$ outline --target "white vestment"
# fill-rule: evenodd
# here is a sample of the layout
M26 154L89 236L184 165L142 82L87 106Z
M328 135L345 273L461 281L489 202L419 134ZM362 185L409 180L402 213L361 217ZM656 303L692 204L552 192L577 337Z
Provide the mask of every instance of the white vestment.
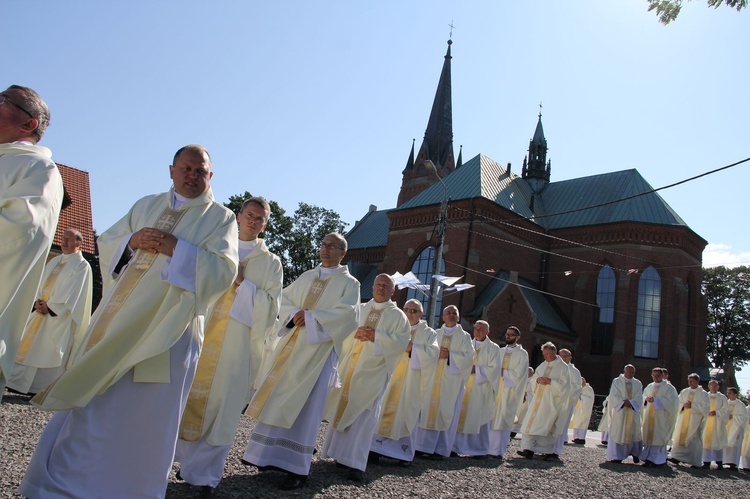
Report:
M666 448L672 437L676 415L679 409L679 402L678 395L674 386L665 381L657 383L653 382L643 391L644 403L641 422L641 431L643 442L643 449L640 458L658 465L666 463L667 454ZM653 397L654 401L650 403L646 401L646 397Z
M424 398L419 422L415 432L415 449L428 454L438 453L446 457L450 455L454 441L463 390L473 365L474 353L471 336L458 325L448 329L444 324L437 332L437 344L442 346L449 342L449 358L438 360L433 378L428 384L428 392Z
M609 438L609 432L611 413L609 406L609 396L607 396L603 402L602 409L602 416L597 429L601 434L601 443L607 445Z
M701 386L694 389L688 388L683 389L679 395L679 405L680 409L677 415L672 440L671 458L696 466L701 466L703 462L702 458L703 450L703 432L710 405L708 394ZM691 401L691 408L685 408L684 403Z
M47 147L19 143L0 144L0 236L0 276L3 284L0 288L0 399L4 391L5 381L12 373L25 324L34 302L57 226L63 197L63 186L62 179Z
M195 368L202 339L206 311L235 277L237 269L237 228L234 214L214 201L210 188L202 196L187 200L169 192L143 198L136 203L127 215L99 237L102 269L110 269L104 276L117 278L105 287L105 295L92 319L74 364L52 385L31 400L43 409L73 409L56 415L44 431L20 488L21 493L30 497L160 497L164 494L174 454L178 425ZM151 265L141 249L131 255L126 267L118 269L132 233L144 227L169 227L171 223L171 232L179 240L173 256L156 255ZM176 197L176 212L170 209Z
M614 460L622 460L631 455L639 459L642 449L641 418L641 411L643 407L643 396L642 383L636 378L628 379L622 374L613 380L607 400L608 409L605 410L610 421L607 427L609 432L608 436L607 459Z
M452 450L458 454L471 456L486 455L490 452L489 426L495 413L497 389L500 384L501 366L500 347L487 337L483 342L472 340L476 353L475 372L471 374L466 386L460 410L458 415L459 421Z
M263 379L257 384L258 390L251 401L249 411L258 411L258 421L251 435L243 459L257 466L274 466L299 475L308 474L327 395L335 373L334 367L345 340L357 327L356 308L359 302L359 283L344 266L329 269L320 266L306 272L282 291L278 337L275 348L264 362ZM303 309L308 293L318 278L328 281L313 308L305 309L305 326L296 328L290 322L295 313ZM267 387L269 391L266 399L262 400ZM287 360L280 364L288 353Z
M579 400L575 406L572 418L569 427L573 429L588 429L594 402L594 392L590 384L586 383L581 392L579 398Z
M750 427L746 426L745 429L745 434L742 442L741 461L741 467L746 470L750 469ZM748 418L748 425L750 425L750 406L747 406L746 411Z
M46 301L49 309L56 314L40 314L34 311L29 316L12 375L8 382L9 387L23 393L36 393L42 390L58 377L69 364L71 354L78 346L89 323L92 303L92 274L90 266L81 253L77 251L70 254L62 254L52 259L46 266L38 298ZM47 297L46 288L48 282L52 286Z
M241 418L242 411L249 399L253 382L261 364L265 338L270 333L278 314L283 275L280 259L268 251L263 239L250 242L239 241L241 262L244 267L242 283L237 287L234 283L226 293L209 311L204 346L183 418L174 460L181 463L180 472L182 479L191 484L216 487L223 476L224 465ZM227 309L217 311L217 306Z
M739 465L741 456L742 446L748 422L748 416L746 408L743 402L738 399L733 400L729 400L729 418L726 426L727 434L727 445L724 450L724 463Z
M385 456L406 461L412 461L415 453L413 435L419 416L423 400L430 388L439 352L436 332L427 326L426 321L420 321L411 328L411 338L412 348L410 353L404 351L402 361L406 363L402 374L398 365L386 388L370 450Z
M570 372L569 406L564 425L564 431L559 435L555 444L553 452L559 456L562 452L564 444L568 442L568 431L575 407L579 400L582 389L582 377L580 371L575 367L573 363L568 364Z
M368 454L378 416L380 401L389 379L409 340L410 326L405 314L390 300L379 304L373 299L357 308L359 326L367 326L369 316L380 314L375 329L375 341L362 341L354 338L355 329L344 343L343 355L337 367L342 384L332 389L329 395L324 416L329 423L322 454L322 458L331 458L346 466L364 471L366 467Z
M556 440L567 428L567 415L569 414L570 370L568 366L558 355L552 362L545 361L536 369L535 376L531 381L535 383L533 401L527 412L521 430L523 434L521 446L523 450L529 450L544 454L553 453ZM546 385L538 383L540 377L550 378L550 384Z
M727 425L729 413L729 401L727 397L721 393L709 393L709 412L706 416L703 434L703 462L719 461L723 461L723 451L727 444ZM709 413L715 411L715 415Z

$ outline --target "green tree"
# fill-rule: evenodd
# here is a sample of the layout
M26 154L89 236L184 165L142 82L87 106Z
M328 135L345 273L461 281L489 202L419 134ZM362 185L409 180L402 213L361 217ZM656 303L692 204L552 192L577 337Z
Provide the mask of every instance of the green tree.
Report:
M335 211L301 202L292 216L288 216L285 210L279 206L277 202L269 200L271 214L265 230L261 235L271 251L281 259L284 273L284 286L288 285L304 272L314 267L319 259L318 247L327 233L334 232L343 232L346 225ZM245 200L253 195L246 190L244 194L230 196L229 202L224 205L237 214Z
M707 352L714 366L724 369L725 377L732 379L736 370L741 367L750 360L750 269L745 266L732 268L720 267L702 269L704 273L702 288L708 307Z
M649 5L648 12L655 10L660 22L666 25L675 20L679 14L682 7L682 0L647 0ZM717 8L721 5L724 4L739 11L746 7L748 0L706 0L709 7Z

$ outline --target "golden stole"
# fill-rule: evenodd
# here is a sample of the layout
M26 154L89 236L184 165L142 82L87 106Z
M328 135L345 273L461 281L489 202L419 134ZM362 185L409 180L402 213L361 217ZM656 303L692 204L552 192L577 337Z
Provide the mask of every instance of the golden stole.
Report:
M434 430L436 427L437 414L440 403L441 387L443 372L447 363L448 359L441 359L439 358L437 363L432 385L427 424L427 429ZM452 339L452 335L444 335L441 342L441 348L445 348L450 349Z
M655 421L656 411L654 407L649 410L649 415L646 421L645 429L644 442L645 445L650 445L653 443L655 428ZM661 385L656 385L651 397L656 398L658 394Z
M704 443L704 448L710 449L713 441L714 433L714 428L716 419L715 415L710 415L709 413L708 417L705 430L706 439ZM709 411L715 411L717 402L716 397L712 397L710 401L710 407Z
M252 400L245 414L257 419L259 416L283 371L290 357L296 343L301 328L295 327L289 339L282 349ZM330 281L330 276L324 279L315 278L310 287L304 301L302 310L309 310L314 309ZM310 327L316 327L313 323Z
M501 368L501 373L499 387L498 391L497 391L495 403L496 407L500 404L502 396L502 391L504 387L504 373L508 370L510 362L512 355L512 350L508 350L506 347L503 358Z
M457 433L463 433L471 396L475 382L475 373L472 371L466 385L462 399L462 402L457 429ZM475 351L473 366L476 368L478 360L479 352Z
M541 402L542 397L545 390L548 385L543 385L539 384L537 388L538 388L538 393L534 392L534 404L528 423L523 426L527 429L531 427L538 411L539 406ZM547 367L546 367L542 377L550 378L549 377L553 368L552 364L548 363Z
M34 312L33 318L26 329L15 360L16 363L23 363L27 355L37 336L40 327L45 317L44 315ZM51 292L58 278L66 263L61 260L56 265L46 280L42 290L40 299L46 302L49 300Z
M627 410L625 418L625 442L622 443L631 443L632 441L634 418L634 410L631 406L630 410ZM632 381L630 382L625 382L626 388L626 395L629 401L633 399L633 392Z
M680 446L685 446L686 442L687 436L692 410L691 408L683 408L682 423L680 430L679 440L678 442ZM692 390L688 397L688 402L692 404L694 397L697 392L696 390Z
M385 403L383 407L379 425L375 433L392 439L393 424L403 389L405 378L410 360L410 356L408 352L404 352L400 360L395 369L390 382L388 392L385 397ZM414 335L414 329L412 328L411 332L412 342Z
M208 400L230 318L230 311L235 300L237 287L233 283L215 304L206 328L205 337L195 376L189 394L180 429L180 439L187 441L195 441L199 439L202 432Z
M348 404L350 388L351 388L351 379L362 350L366 342L361 340L355 340L356 342L353 347L352 357L349 363L345 379L342 387L342 391L337 408L332 428L337 429L344 411ZM366 320L364 326L375 329L381 317L383 310L373 310L368 315Z
M138 249L133 256L123 274L118 278L111 296L104 310L90 326L91 332L84 351L87 352L103 338L109 325L140 281L157 259L160 253L152 253ZM154 227L166 233L172 232L186 211L179 211L166 207L155 223Z

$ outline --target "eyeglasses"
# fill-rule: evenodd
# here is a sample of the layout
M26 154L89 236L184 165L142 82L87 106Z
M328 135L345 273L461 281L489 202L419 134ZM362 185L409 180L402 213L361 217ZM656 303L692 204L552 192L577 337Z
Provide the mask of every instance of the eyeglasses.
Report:
M417 309L409 308L405 308L404 311L406 313L420 313L421 315L421 311Z
M5 95L0 95L0 105L1 105L6 102L13 105L14 106L22 111L31 118L34 118L34 116L22 106L14 102Z
M335 248L343 251L345 249L342 247L337 245L324 242L321 242L320 246L321 248L325 248L330 250Z

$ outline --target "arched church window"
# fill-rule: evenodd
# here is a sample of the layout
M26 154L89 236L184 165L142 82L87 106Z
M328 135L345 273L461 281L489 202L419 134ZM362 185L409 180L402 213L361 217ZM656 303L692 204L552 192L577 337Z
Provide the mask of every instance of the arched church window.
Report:
M411 271L423 284L430 285L432 277L435 257L435 246L427 246L416 258L412 266ZM410 288L407 293L407 300L415 298L421 301L425 314L427 314L429 303L429 294ZM442 300L439 295L436 305L435 315L436 319L435 324L439 324ZM445 264L442 260L440 274L445 275Z
M616 282L615 274L612 268L608 264L603 266L599 273L597 281L596 301L597 305L593 323L591 342L591 353L595 355L610 355L612 350L614 331L614 313Z
M658 358L661 294L661 280L655 269L650 266L643 273L639 280L635 340L635 356L647 358Z

